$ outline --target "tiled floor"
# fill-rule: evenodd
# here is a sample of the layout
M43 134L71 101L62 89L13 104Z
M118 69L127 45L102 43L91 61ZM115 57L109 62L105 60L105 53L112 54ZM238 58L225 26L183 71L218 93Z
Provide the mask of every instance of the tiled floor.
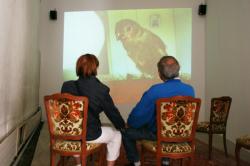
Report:
M226 158L223 152L219 150L215 149L213 149L212 160L210 161L206 158L208 158L208 145L202 142L206 142L206 140L197 140L197 145L195 157L195 166L235 166L236 164L235 160L233 156ZM31 165L34 166L49 166L49 135L48 128L46 124L45 123L41 131L38 143L36 149L34 157ZM127 162L124 156L124 152L122 148L121 153L116 165L119 166L124 166ZM146 166L153 166L154 164L154 158L151 154L146 157L147 161ZM74 161L73 159L69 159L66 165L66 166L70 166L74 165ZM241 165L242 166L250 166L250 163L245 162L243 161ZM180 165L179 161L175 161L173 165ZM198 139L203 139L203 137L201 137L197 134ZM184 165L186 165L187 161L184 161ZM216 145L217 140L215 139L214 141Z

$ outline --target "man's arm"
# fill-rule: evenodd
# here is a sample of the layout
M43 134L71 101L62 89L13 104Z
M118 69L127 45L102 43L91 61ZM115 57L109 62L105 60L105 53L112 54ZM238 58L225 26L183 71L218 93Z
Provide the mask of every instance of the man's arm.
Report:
M133 109L128 118L128 122L127 120L129 126L135 128L139 128L145 125L153 118L155 118L154 116L155 108L155 104L154 100L150 91L146 91L143 95L141 99Z

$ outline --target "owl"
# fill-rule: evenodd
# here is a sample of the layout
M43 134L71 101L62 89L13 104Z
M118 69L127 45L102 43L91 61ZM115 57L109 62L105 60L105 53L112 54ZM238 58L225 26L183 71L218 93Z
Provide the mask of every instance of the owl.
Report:
M144 76L149 77L153 77L157 75L157 70L156 65L159 60L162 56L166 55L166 47L161 38L149 30L146 29L141 26L136 22L130 19L124 19L117 22L115 28L115 35L117 40L121 41L123 46L126 51L128 56L132 59L136 66L141 72Z

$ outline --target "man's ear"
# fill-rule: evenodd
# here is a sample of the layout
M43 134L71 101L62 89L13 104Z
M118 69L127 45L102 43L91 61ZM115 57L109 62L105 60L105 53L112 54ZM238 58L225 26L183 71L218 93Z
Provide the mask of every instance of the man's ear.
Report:
M165 81L163 77L159 71L158 69L158 74L161 80L164 81Z

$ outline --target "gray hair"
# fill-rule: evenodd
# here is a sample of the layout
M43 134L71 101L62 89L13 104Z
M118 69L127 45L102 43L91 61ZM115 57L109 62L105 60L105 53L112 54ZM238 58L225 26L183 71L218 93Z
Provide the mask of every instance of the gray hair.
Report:
M170 56L163 56L159 61L157 65L160 77L163 81L171 79L175 79L174 78L179 76L179 74L180 66L178 62L175 58L176 57Z

